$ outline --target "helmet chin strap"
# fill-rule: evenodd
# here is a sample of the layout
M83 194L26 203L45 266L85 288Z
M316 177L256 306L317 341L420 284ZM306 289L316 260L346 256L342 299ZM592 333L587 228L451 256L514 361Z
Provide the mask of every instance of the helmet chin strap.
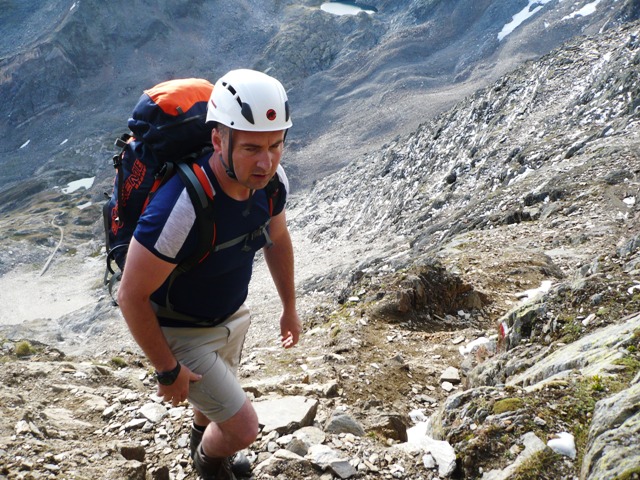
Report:
M237 179L233 166L233 157L232 159L233 145L232 130L233 129L229 128L228 149L228 166L224 161L221 153L220 156L220 160L225 169L227 175L232 179Z

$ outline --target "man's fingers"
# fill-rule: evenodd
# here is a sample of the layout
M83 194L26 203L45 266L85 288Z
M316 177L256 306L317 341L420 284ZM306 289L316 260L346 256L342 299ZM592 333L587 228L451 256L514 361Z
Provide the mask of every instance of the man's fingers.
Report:
M295 337L292 332L288 332L287 335L283 335L282 338L282 344L284 348L288 348L293 347L297 343L297 339Z

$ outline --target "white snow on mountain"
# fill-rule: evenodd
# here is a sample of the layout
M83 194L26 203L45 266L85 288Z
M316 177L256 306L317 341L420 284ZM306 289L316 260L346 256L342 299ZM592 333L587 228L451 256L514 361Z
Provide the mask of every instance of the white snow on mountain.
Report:
M498 34L498 40L500 41L515 30L520 25L529 18L542 9L544 5L550 2L552 0L529 0L528 5L523 9L512 17L512 21L505 25L502 30Z

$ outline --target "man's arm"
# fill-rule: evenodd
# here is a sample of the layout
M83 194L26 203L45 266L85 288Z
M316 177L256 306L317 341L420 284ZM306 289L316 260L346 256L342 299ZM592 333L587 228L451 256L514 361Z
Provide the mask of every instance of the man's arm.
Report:
M177 361L170 348L158 323L157 317L151 306L150 299L151 294L160 287L176 266L159 259L133 238L129 247L124 271L118 294L118 300L121 310L133 337L157 371L168 371L176 367ZM158 394L167 401L171 401L175 404L185 400L188 392L189 381L196 381L200 378L183 365L180 373L173 385L167 386L159 385Z
M264 249L264 256L283 306L283 311L280 321L282 343L285 348L289 348L297 344L302 328L296 309L296 302L294 276L294 259L292 243L286 224L286 217L284 211L272 218L270 225L270 235L274 246Z

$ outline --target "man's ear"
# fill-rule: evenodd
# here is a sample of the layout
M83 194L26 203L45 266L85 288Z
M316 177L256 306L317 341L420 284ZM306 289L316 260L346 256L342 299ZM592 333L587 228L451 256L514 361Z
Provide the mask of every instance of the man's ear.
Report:
M222 141L223 141L221 132L218 128L214 128L212 131L211 135L211 139L214 150L218 152L222 152Z

